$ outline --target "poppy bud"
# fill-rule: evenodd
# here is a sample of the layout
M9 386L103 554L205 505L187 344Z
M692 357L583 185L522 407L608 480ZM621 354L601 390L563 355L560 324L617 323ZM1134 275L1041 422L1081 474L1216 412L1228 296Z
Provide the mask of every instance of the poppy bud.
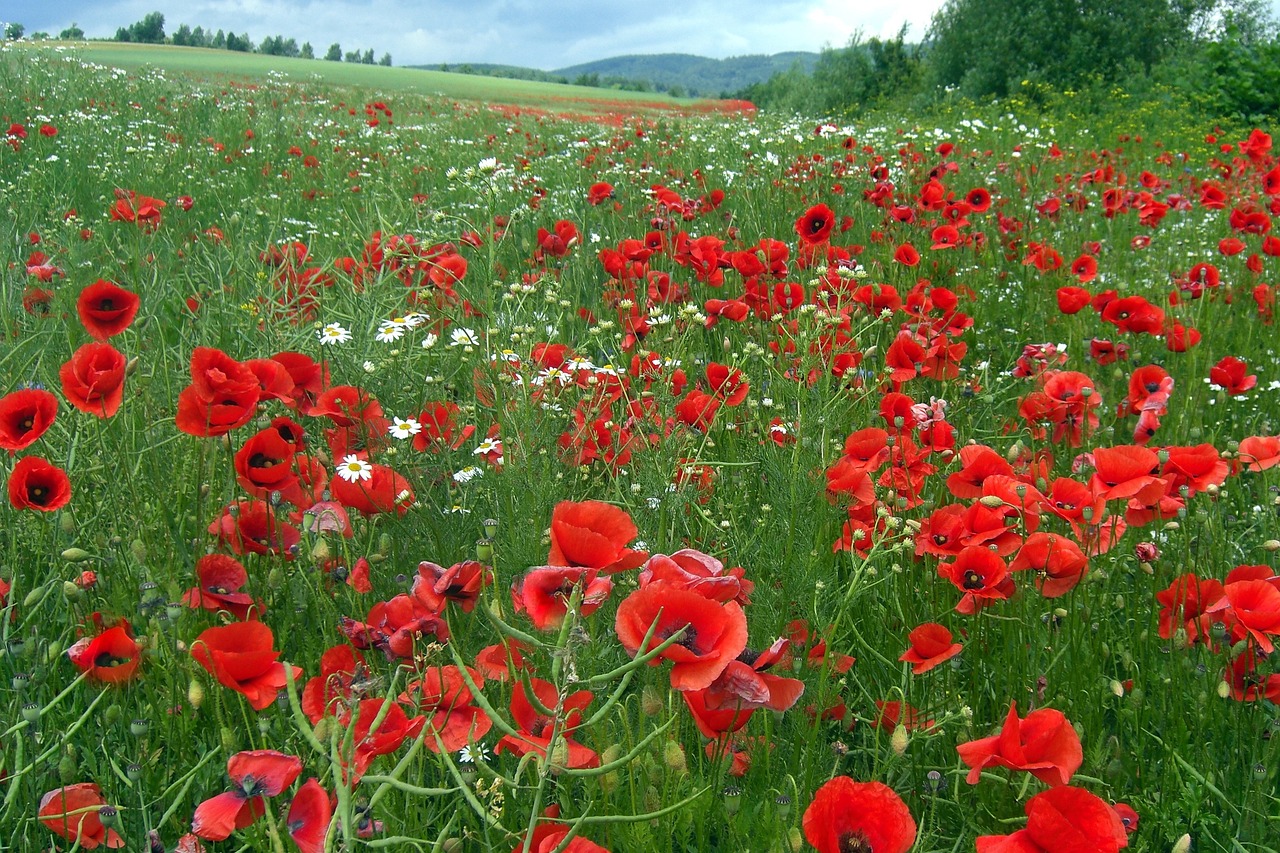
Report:
M1280 540L1270 539L1263 542L1261 547L1264 551L1271 552L1280 551Z
M63 511L59 516L59 525L61 532L69 536L73 535L76 531L76 526L73 515L68 511Z
M48 593L48 588L44 586L37 586L27 593L23 601L23 608L28 609L41 602Z
M1110 691L1117 697L1123 697L1124 693L1124 686L1119 680L1112 679L1109 684Z
M82 562L88 559L92 556L89 552L77 547L72 547L64 550L61 555L63 559L72 562Z
M73 754L68 753L62 756L57 765L58 773L60 781L65 785L71 784L78 774L78 764Z
M83 593L83 590L72 581L65 581L62 588L63 594L66 599L71 602L77 601Z
M664 704L661 696L655 688L647 685L642 691L641 702L642 713L648 717L656 717L662 713Z
M331 553L327 541L322 538L317 540L311 549L311 557L318 562L322 563L330 558Z
M1190 834L1183 834L1175 843L1171 849L1171 853L1190 853L1192 847Z
M220 731L220 743L223 749L228 752L234 752L238 744L238 739L234 730L229 727L223 726Z
M379 539L377 553L383 557L388 556L391 550L393 542L392 537L387 533L381 533Z
M122 717L123 713L121 707L114 703L105 709L104 718L105 722L109 725L113 725Z
M685 753L681 745L677 742L673 740L668 742L664 745L663 754L663 762L669 770L679 775L683 775L687 774L687 761Z
M892 749L896 756L900 756L904 755L909 745L909 734L906 726L899 726L895 728L891 736L890 743Z
M324 742L329 739L330 731L330 722L331 717L326 716L317 722L314 728L314 733L316 737L320 742Z
M130 552L134 559L139 563L145 563L147 558L147 550L145 545L141 539L134 539L130 544Z
M1230 685L1225 681L1223 681L1218 684L1217 691L1219 698L1224 699L1228 698L1230 695Z
M134 358L130 359L126 362L125 371L125 376L132 376L136 371L141 357L135 356Z

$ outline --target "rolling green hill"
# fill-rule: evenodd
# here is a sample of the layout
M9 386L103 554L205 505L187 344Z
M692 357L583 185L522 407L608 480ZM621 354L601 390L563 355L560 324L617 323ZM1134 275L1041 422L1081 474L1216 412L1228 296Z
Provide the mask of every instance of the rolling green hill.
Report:
M359 87L374 92L411 92L467 100L586 112L616 112L620 108L679 109L696 103L692 98L679 99L660 94L610 90L552 83L424 70L410 67L388 67L275 56L193 47L97 41L69 43L41 42L29 49L47 50L52 47L94 63L131 69L149 66L165 70L215 78L259 78L274 74L297 80L320 79L331 85Z

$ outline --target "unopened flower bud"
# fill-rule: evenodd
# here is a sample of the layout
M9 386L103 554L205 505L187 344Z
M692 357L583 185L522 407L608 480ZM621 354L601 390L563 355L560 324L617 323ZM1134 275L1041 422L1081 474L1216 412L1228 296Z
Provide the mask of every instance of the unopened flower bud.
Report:
M189 683L187 693L187 701L194 710L199 710L203 703L205 698L205 690L201 682L197 678L192 678Z
M665 743L663 751L663 763L669 770L678 775L685 775L688 769L686 756L682 746L677 742L673 740Z
M663 698L657 690L651 686L647 686L642 690L641 701L641 705L642 713L647 717L656 717L662 713L664 706Z
M89 552L77 547L72 547L64 550L61 554L62 558L70 562L82 562L88 559L92 556Z
M1192 847L1190 834L1184 834L1177 840L1171 849L1171 853L1190 853Z
M895 755L901 756L905 754L909 744L909 733L906 726L899 725L894 730L891 736L890 744Z
M1261 547L1264 551L1271 552L1280 551L1280 540L1274 539L1270 539L1263 542Z

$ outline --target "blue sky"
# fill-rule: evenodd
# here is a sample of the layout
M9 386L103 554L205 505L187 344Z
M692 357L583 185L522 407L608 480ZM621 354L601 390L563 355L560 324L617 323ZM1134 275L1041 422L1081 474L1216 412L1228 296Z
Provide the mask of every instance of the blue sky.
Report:
M8 0L0 19L24 23L27 33L46 31L55 35L75 22L91 37L106 37L155 10L163 13L168 34L183 23L248 34L255 41L276 34L311 42L318 54L336 41L346 50L372 48L378 56L389 50L396 64L493 62L552 69L628 53L690 53L718 58L748 54L819 50L826 44L842 47L856 30L867 36L892 36L906 22L915 38L922 36L940 0L682 0L676 3L638 3L633 0L474 0L466 3L402 0L120 0L100 2L86 0Z
M798 50L819 51L824 45L843 46L856 31L866 36L893 37L904 23L910 26L908 40L920 40L943 0L683 0L669 3L640 3L635 0L470 0L464 3L434 0L106 0L6 0L0 19L24 23L27 32L46 31L55 34L76 22L90 37L107 37L155 10L163 13L169 34L183 23L248 34L255 42L276 34L310 43L320 55L335 41L346 51L373 49L377 56L390 52L396 65L475 62L505 63L549 70L624 54L689 53L717 58ZM1267 0L1275 16L1280 0Z

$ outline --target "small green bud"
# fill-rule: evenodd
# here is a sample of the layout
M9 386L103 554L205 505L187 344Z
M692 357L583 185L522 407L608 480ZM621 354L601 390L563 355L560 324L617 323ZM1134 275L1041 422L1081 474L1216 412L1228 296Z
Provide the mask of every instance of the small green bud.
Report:
M76 778L78 774L78 763L73 755L65 753L59 761L57 766L59 779L63 785L70 785Z
M61 554L62 558L70 562L82 562L88 559L92 556L89 552L77 547L71 547L64 550Z

